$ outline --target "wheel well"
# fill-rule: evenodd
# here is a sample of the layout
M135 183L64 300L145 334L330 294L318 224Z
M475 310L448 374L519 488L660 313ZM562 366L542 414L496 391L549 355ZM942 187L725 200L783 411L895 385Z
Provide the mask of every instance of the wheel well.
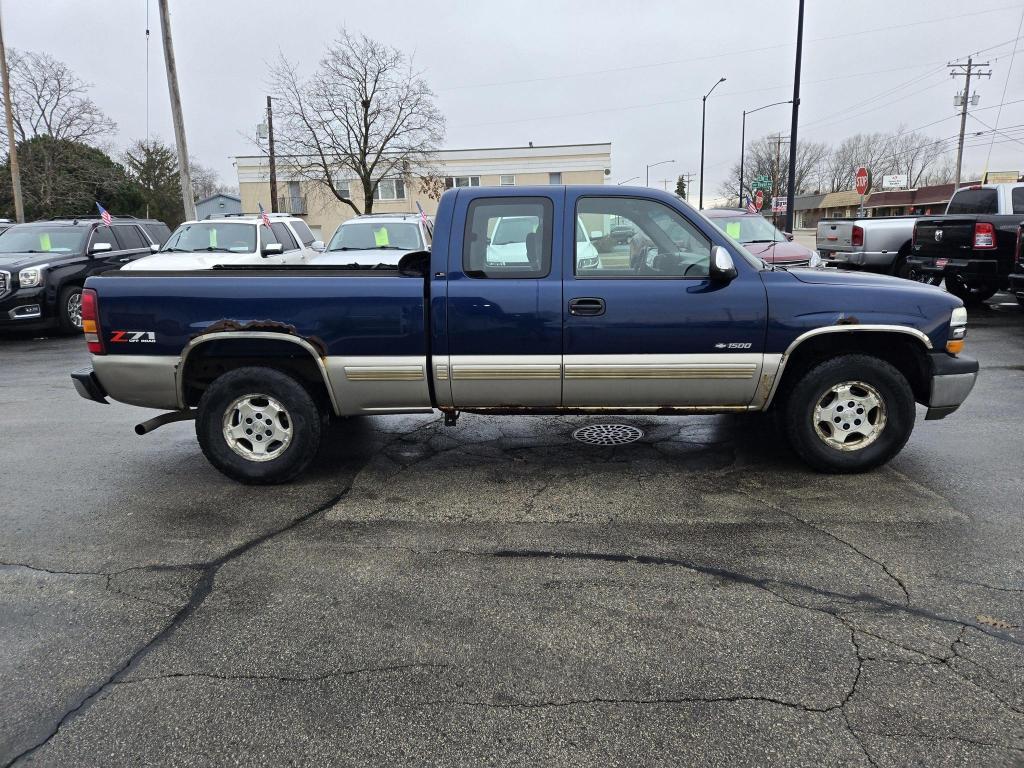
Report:
M784 402L787 394L806 371L825 360L847 354L864 354L884 360L899 370L909 383L917 402L926 403L929 394L930 372L927 350L922 342L910 335L897 332L852 331L844 333L825 333L811 338L800 344L787 359L776 394L772 401L771 407Z
M197 406L204 391L214 380L225 373L239 368L253 366L269 367L291 376L304 385L320 409L326 413L335 413L322 369L313 354L302 346L291 341L262 338L251 339L237 338L206 341L193 348L186 357L180 380L184 401L187 406Z

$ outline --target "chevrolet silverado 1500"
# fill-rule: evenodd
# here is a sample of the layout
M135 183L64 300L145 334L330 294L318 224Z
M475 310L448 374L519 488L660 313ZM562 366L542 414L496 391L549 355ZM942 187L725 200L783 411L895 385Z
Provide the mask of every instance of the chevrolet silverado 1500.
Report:
M392 271L275 266L164 273L116 272L88 280L82 315L93 366L71 374L80 395L169 411L136 427L140 435L168 421L195 418L198 443L214 466L234 480L256 483L283 482L297 475L315 457L328 417L442 411L453 426L459 413L688 414L777 410L795 452L818 471L861 472L890 460L908 440L915 421L915 401L927 407L927 418L941 418L958 408L974 385L978 363L961 355L967 318L960 300L938 289L885 276L824 270L774 268L757 259L677 197L650 189L593 186L450 189L440 200L432 252L411 253ZM491 242L499 222L515 217L524 258L509 258ZM638 259L612 233L627 224L650 241Z

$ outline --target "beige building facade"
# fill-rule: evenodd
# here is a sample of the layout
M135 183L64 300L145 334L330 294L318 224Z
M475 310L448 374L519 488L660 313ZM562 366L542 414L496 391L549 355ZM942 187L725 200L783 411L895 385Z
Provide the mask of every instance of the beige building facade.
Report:
M436 153L435 172L444 177L446 187L509 186L569 184L603 184L611 172L611 143L442 150ZM289 170L287 158L277 158L278 210L302 216L316 235L327 242L341 223L355 215L350 207L341 202L321 184L305 180ZM374 213L417 212L417 201L429 215L436 212L438 201L427 196L419 187L414 176L386 179L381 182L373 209ZM258 212L260 204L270 211L269 161L265 156L239 156L235 158L242 212ZM363 194L359 182L348 182L352 199L361 209Z

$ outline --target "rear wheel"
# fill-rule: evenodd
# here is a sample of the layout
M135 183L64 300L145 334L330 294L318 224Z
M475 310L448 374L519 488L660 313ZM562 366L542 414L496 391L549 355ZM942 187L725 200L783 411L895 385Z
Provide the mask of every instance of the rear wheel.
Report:
M305 386L286 374L266 367L247 367L231 371L217 378L205 391L200 402L196 423L197 437L204 454L214 467L230 478L246 484L275 484L287 482L301 473L315 457L320 445L323 417Z
M916 268L916 267L907 263L907 258L909 253L901 251L894 263L891 272L894 276L930 285L939 285L942 281L942 276L933 276Z
M785 429L790 442L797 454L815 470L832 473L849 473L869 470L885 463L899 452L912 432L915 416L914 396L908 382L896 368L881 359L865 355L846 355L825 361L811 368L797 382L787 397L784 416Z
M998 289L993 285L983 281L974 281L968 282L954 276L946 280L946 290L963 301L965 305L977 305L994 296Z
M82 286L68 286L61 290L58 300L58 320L61 332L72 334L82 332Z

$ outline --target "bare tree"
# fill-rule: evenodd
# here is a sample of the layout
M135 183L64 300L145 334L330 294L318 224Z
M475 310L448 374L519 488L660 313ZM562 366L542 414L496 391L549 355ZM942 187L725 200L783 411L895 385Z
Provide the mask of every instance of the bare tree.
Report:
M884 159L888 161L884 173L908 175L908 186L913 189L920 185L928 170L941 160L943 148L948 143L943 140L936 140L918 132L905 132L901 126L888 140Z
M18 143L45 134L57 139L92 144L116 131L116 123L107 117L87 95L91 85L80 79L68 66L46 53L10 50L8 55L15 132ZM6 148L5 137L2 145Z
M745 197L754 195L753 182L757 176L766 176L772 181L772 192L769 196L785 196L788 183L788 150L784 141L775 135L769 135L748 143L745 151L743 180ZM822 162L828 151L828 146L824 143L804 141L798 144L796 171L796 193L801 194L816 188L817 176ZM733 165L726 180L720 187L719 192L731 202L736 201L738 205L737 192L739 185L740 167L738 162Z
M878 179L883 174L888 173L891 162L887 157L890 153L890 137L878 132L870 134L860 133L848 137L835 147L828 151L821 164L820 189L825 192L836 192L853 189L856 168L863 166L869 167Z
M295 65L282 56L272 67L269 78L275 95L275 140L277 153L293 173L318 185L357 213L372 212L374 196L382 179L428 175L434 153L444 136L444 119L425 80L401 51L361 35L353 35L343 29L329 46L312 77L304 80ZM362 211L349 186L353 180L361 185Z

